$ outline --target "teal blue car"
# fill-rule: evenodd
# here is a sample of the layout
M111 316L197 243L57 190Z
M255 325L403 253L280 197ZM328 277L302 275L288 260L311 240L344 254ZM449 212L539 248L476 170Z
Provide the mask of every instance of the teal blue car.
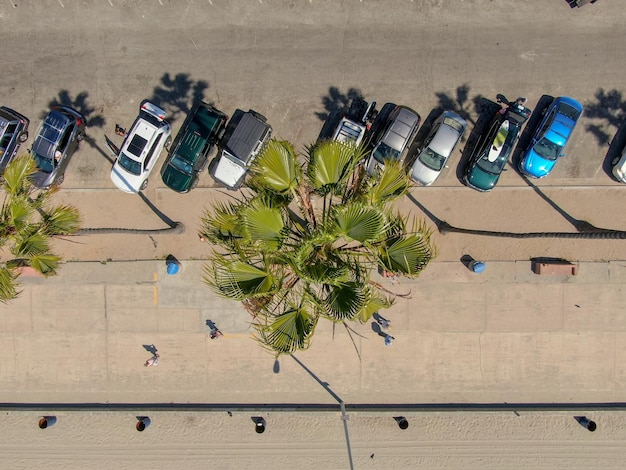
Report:
M228 117L222 112L203 102L199 102L189 113L175 139L161 170L162 179L165 185L176 192L185 193L191 190L197 184L199 173L206 167L209 156L223 135Z

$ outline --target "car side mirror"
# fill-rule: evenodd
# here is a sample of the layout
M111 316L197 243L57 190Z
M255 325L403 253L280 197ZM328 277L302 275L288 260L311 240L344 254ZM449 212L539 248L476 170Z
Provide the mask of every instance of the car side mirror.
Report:
M562 153L559 155L559 158L562 157L566 156L564 155L566 154Z

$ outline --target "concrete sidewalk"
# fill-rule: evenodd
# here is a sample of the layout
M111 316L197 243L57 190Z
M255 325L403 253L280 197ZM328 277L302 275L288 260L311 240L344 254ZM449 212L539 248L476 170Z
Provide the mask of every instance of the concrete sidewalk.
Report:
M392 321L395 342L387 348L370 324L354 325L353 337L361 359L343 326L320 321L311 349L296 355L302 366L290 357L281 357L278 363L251 338L248 315L238 303L216 297L202 281L203 261L183 261L180 274L167 275L164 261L127 262L68 262L53 279L23 278L23 292L18 300L0 307L0 351L4 359L0 372L0 402L79 402L318 403L337 403L331 395L304 369L303 365L347 403L546 402L594 402L623 400L626 389L626 373L621 366L626 358L626 318L621 307L626 276L626 262L580 263L577 276L565 278L533 275L529 262L489 262L485 274L473 274L458 262L433 262L418 280L387 287L400 293L411 293L383 314ZM158 367L143 367L150 355L142 345L156 345L162 358ZM206 321L215 321L225 336L211 341Z

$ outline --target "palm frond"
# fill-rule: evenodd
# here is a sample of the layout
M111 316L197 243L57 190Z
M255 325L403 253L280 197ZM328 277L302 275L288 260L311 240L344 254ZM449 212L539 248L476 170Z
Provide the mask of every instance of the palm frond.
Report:
M285 194L291 193L298 185L301 178L301 170L297 163L294 148L289 142L276 140L272 139L265 147L252 165L250 171L252 175L252 185L266 188L278 193Z
M39 232L29 232L21 231L15 238L15 243L10 252L17 258L29 258L42 255L50 251L49 237L43 233Z
M367 207L359 203L353 203L337 207L334 212L334 218L340 234L348 239L356 240L362 243L367 241L380 239L385 233L384 213L379 209L374 207Z
M273 352L279 354L289 354L301 350L307 349L310 345L310 340L314 332L318 317L313 313L305 308L299 307L294 307L272 318L268 324L255 323L254 326L258 333L260 343Z
M387 160L383 169L380 171L371 179L372 185L368 193L368 197L371 204L375 205L391 201L400 197L407 193L411 186L410 179L401 163L396 160Z
M68 205L57 205L50 210L44 212L42 216L43 222L42 230L49 235L64 235L76 232L80 227L80 216L78 211L75 207Z
M366 289L363 285L353 282L349 282L338 286L326 285L324 289L327 295L324 300L324 304L327 316L336 322L340 322L348 320L353 320L363 308L367 300Z
M232 261L218 254L214 254L212 265L205 266L205 274L204 281L217 293L222 296L235 299L240 301L252 297L265 296L276 291L277 287L274 277L272 273L241 261Z
M390 272L401 273L406 276L412 277L418 275L436 255L436 248L432 245L431 236L432 232L421 225L422 230L416 231L413 233L396 237L379 246L380 263L382 268Z
M49 253L43 253L34 255L25 260L25 263L45 276L55 275L61 260L59 256Z
M241 210L238 220L241 225L241 231L248 243L262 243L265 250L271 251L275 251L280 248L283 239L285 235L285 222L281 211L277 208L273 208L266 205L262 199L255 199L246 207Z
M308 160L307 175L311 188L315 191L323 195L333 192L338 195L337 187L344 187L353 173L355 168L363 154L361 148L336 141L324 141L308 148Z
M17 290L17 274L14 268L7 267L5 264L0 267L0 302L6 303L6 302L15 298L20 294Z
M4 186L5 190L10 197L31 193L32 184L29 179L37 170L36 165L32 157L28 154L24 154L19 156L10 162L5 169L3 176L4 180Z

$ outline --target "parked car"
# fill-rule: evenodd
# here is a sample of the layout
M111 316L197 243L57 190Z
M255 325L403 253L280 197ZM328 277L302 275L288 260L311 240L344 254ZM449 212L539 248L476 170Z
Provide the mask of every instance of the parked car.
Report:
M431 185L438 177L445 166L454 149L463 135L467 126L467 122L459 115L451 111L445 111L434 123L420 150L412 166L411 173L412 179L419 184L426 186Z
M137 193L147 187L149 177L162 151L171 142L171 126L165 119L165 111L152 103L145 101L140 107L139 114L125 138L121 148L117 149L108 141L110 148L117 154L117 158L112 168L111 179L116 186L121 190L128 193Z
M622 183L626 183L626 147L625 147L620 157L615 157L612 161L613 168L612 171L613 175L618 181Z
M519 169L522 174L536 178L546 177L552 170L558 158L563 156L563 150L569 139L583 110L582 105L577 101L568 97L558 97L551 103L539 125L520 161Z
M371 122L376 117L377 113L375 107L377 102L373 101L371 103L363 102L365 110L361 110L360 116L356 117L344 115L337 126L333 135L332 141L333 140L352 145L359 146L363 140Z
M249 110L242 115L240 120L236 124L231 122L234 128L223 145L213 176L216 180L232 190L238 189L242 184L251 164L271 137L272 127L267 123L266 118L253 110Z
M199 174L206 166L210 154L223 135L228 118L225 114L206 103L200 102L191 110L176 137L161 170L162 181L170 188L181 193L186 193L197 184Z
M29 119L17 112L3 105L0 109L0 175L17 153L21 144L27 140L28 136Z
M409 147L416 135L421 119L418 113L407 107L403 106L397 106L390 114L388 119L382 131L379 135L381 136L376 142L372 151L366 162L367 173L372 177L378 168L383 168L385 160L394 159L403 163L407 155Z
M33 182L37 187L47 188L54 184L58 185L63 182L66 169L72 156L75 152L79 142L84 139L86 123L85 117L77 111L67 106L57 106L51 108L40 126L30 151L39 170L32 177Z
M492 190L496 185L514 147L519 139L523 125L531 115L531 110L521 105L512 105L496 114L478 143L464 173L464 180L468 187L484 192Z

